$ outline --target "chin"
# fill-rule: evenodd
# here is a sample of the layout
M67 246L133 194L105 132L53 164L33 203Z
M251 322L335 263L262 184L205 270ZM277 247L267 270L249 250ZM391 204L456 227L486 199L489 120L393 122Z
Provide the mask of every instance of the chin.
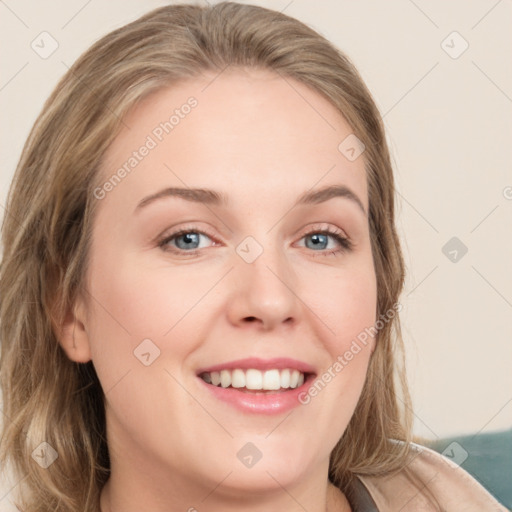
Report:
M234 495L253 493L256 495L274 491L282 492L283 487L288 488L299 483L305 478L305 474L303 467L299 470L291 465L290 461L285 459L268 461L265 466L261 461L251 468L239 467L238 466L231 469L232 473L223 481L222 486L225 493Z

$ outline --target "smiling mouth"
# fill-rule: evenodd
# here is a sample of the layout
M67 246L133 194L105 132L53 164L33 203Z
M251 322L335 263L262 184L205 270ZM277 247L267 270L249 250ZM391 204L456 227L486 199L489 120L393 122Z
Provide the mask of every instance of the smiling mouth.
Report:
M255 369L227 369L218 371L206 372L201 373L199 377L208 384L218 387L235 389L241 392L256 394L279 393L298 388L313 374L308 373L304 373L296 369L289 368L285 369L273 369L262 371Z

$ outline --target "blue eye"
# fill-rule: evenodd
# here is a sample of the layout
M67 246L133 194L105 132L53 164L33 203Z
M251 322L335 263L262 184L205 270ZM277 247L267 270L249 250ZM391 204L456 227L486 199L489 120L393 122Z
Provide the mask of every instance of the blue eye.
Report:
M179 249L179 251L192 252L200 248L198 246L202 237L211 238L201 231L183 230L166 237L159 245L163 248L167 250ZM174 242L175 243L169 246L170 242Z
M196 245L199 244L200 239L201 235L197 233L185 233L176 238L176 243L178 247L178 248L183 249L191 248L190 245L194 245L193 249L197 248ZM180 239L183 240L184 244L185 247L180 247L179 243Z
M329 235L325 233L312 233L314 234L309 234L304 238L311 240L312 244L313 245L307 248L326 249L329 241L330 235Z
M303 236L301 240L308 240L312 243L305 243L305 247L312 250L318 256L338 255L340 253L351 250L353 246L351 241L343 235L341 231L336 231L329 229L321 230L311 231ZM202 237L207 239L212 240L211 236L199 230L185 228L169 235L162 240L158 242L158 246L164 250L180 255L197 255L203 247L199 247ZM334 245L329 245L330 240L334 240Z
M311 249L315 252L320 252L320 255L328 255L325 253L329 253L332 255L336 255L341 252L352 250L352 243L338 231L332 231L329 229L321 231L311 231L302 237L306 240L311 240L311 244L304 244L307 248ZM335 240L334 247L329 247L329 239Z

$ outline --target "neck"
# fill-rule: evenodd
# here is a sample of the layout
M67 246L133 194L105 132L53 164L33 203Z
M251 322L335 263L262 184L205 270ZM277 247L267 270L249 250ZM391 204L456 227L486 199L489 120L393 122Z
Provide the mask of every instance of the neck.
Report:
M283 487L281 491L265 497L260 493L253 496L249 493L243 493L237 496L234 492L228 499L223 493L215 497L213 492L202 499L194 498L186 498L184 494L171 501L172 508L160 501L156 502L149 507L152 511L164 512L174 511L201 512L203 503L208 499L208 512L215 512L221 511L228 512L243 510L249 512L266 512L273 511L302 512L306 510L310 512L352 512L349 502L341 490L328 481L322 493L305 497L294 491L290 492ZM100 512L130 512L147 508L143 503L131 498L131 492L123 492L116 488L111 478L109 479L101 492L100 503Z

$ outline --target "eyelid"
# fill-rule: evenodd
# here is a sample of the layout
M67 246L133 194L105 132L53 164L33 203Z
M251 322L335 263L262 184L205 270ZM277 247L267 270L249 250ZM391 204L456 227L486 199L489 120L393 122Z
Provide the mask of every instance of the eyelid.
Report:
M340 246L341 247L335 250L326 249L322 251L313 251L312 252L314 256L319 256L323 254L325 256L327 253L334 254L353 250L354 244L350 238L342 228L325 223L318 223L316 224L310 225L301 232L300 240L309 235L318 233L321 234L325 234L335 239ZM313 253L317 252L317 255Z
M205 235L211 239L215 242L218 242L217 237L208 229L202 227L200 228L196 225L185 225L173 231L172 227L170 232L168 231L164 234L158 237L157 242L158 246L164 248L165 243L171 239L179 236L184 233L193 232ZM189 251L180 251L176 248L174 252L180 252L180 254L194 254L203 249L197 249ZM169 249L170 252L173 252L172 249Z
M307 226L307 227L300 231L302 234L301 238L309 234L316 233L326 232L332 234L337 234L343 238L350 239L344 230L334 225L325 222L323 223L314 223Z
M349 251L353 249L353 243L344 230L338 227L325 223L316 223L308 226L299 232L300 233L299 240L301 240L305 237L312 234L325 234L335 239L340 246L339 248L334 250L330 249L326 249L317 251L311 251L313 253L318 252L317 256L327 255L327 253L336 254L340 252ZM204 248L185 251L177 248L168 248L167 243L185 233L192 232L204 235L211 239L215 243L219 242L216 236L208 229L204 228L200 228L196 225L185 225L175 230L158 237L157 244L165 251L181 255L195 255L204 250Z

